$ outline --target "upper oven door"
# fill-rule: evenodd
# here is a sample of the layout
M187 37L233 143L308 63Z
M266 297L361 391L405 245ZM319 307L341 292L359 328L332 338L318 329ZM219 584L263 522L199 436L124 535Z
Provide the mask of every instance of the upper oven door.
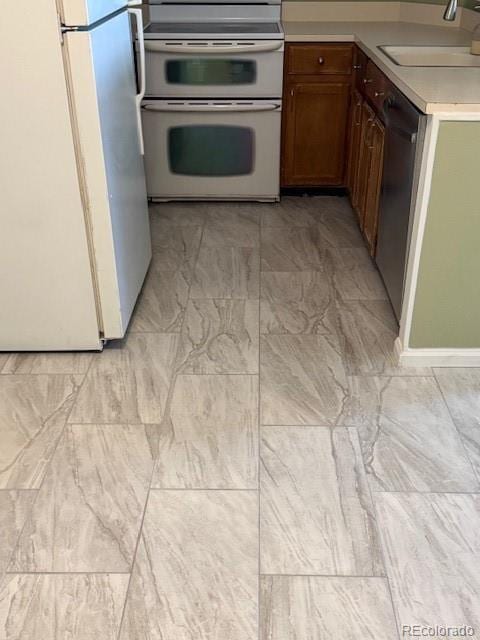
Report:
M273 40L244 42L209 41L177 42L146 39L145 43L146 57L146 95L150 97L186 97L190 98L199 97L213 98L222 97L276 98L282 96L283 59L284 41Z

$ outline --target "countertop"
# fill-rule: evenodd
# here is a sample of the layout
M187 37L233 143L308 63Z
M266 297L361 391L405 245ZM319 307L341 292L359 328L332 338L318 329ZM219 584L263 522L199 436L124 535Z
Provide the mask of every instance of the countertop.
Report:
M393 44L404 45L470 45L471 33L461 29L397 22L319 22L283 21L286 42L355 42L411 101L425 114L448 112L452 114L469 112L477 113L480 121L480 68L401 67L397 65L377 48L381 45Z

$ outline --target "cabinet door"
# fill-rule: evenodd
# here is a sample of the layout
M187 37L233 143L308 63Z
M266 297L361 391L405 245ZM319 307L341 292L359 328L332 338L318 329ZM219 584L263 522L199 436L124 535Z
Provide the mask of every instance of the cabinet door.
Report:
M358 170L359 158L363 100L361 94L355 90L352 97L352 104L350 112L350 123L349 146L347 178L347 186L349 190L351 202L354 207L356 206L356 198L358 189L355 187L358 180Z
M293 82L286 85L286 111L284 115L283 165L283 177L282 186L295 186L340 185L344 183L346 151L346 139L350 94L350 83L346 81L331 82L330 81L301 83Z
M363 231L366 240L370 250L370 254L374 257L375 253L377 236L379 203L383 169L383 154L385 133L383 124L376 118L371 128L370 157L370 167L367 185Z
M375 119L375 115L373 111L367 103L363 101L362 108L361 127L359 151L359 163L357 177L354 194L355 208L359 221L360 226L363 230L365 213L366 198L371 158L371 148L372 126Z

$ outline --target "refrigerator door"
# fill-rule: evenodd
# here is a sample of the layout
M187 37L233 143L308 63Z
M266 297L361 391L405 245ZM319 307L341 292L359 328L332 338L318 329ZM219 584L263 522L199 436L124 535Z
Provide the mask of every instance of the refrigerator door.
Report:
M0 71L4 88L0 105L1 152L0 159L0 351L21 350L60 350L97 349L101 347L96 311L96 305L82 199L79 185L75 150L55 3L38 1L28 4L20 2L4 3L0 24ZM21 25L22 38L13 26Z
M123 337L145 277L151 257L151 246L144 169L139 128L132 45L129 16L126 11L88 31L67 32L65 40L70 85L84 193L87 204L87 224L91 232L92 251L100 308L101 327L106 338L118 338Z
M86 26L91 25L117 11L127 6L127 0L58 0L60 14L62 23L68 26Z

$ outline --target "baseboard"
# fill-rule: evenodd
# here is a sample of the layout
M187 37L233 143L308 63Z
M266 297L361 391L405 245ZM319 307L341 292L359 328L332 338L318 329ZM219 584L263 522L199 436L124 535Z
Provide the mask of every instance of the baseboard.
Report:
M427 348L403 348L400 338L397 338L394 345L395 351L399 364L404 367L448 367L452 368L459 367L463 368L472 367L480 367L480 348L439 349Z

